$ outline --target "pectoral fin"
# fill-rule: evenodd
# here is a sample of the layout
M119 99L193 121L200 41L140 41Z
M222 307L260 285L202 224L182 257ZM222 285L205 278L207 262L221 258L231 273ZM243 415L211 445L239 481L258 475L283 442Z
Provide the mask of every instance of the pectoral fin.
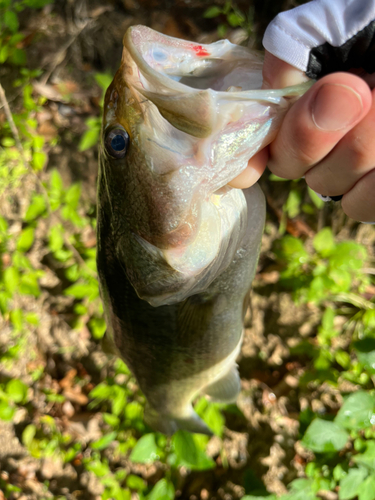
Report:
M208 396L212 401L217 402L229 404L235 402L241 389L241 385L240 378L238 372L237 365L233 365L229 371L221 378L215 382L204 388L202 392Z
M202 419L195 413L192 407L189 417L177 418L173 418L159 413L148 405L145 406L144 421L155 430L170 436L179 430L185 430L194 433L198 433L212 436L213 434Z
M112 355L119 356L119 352L112 339L107 330L101 340L101 347L104 353L108 355Z

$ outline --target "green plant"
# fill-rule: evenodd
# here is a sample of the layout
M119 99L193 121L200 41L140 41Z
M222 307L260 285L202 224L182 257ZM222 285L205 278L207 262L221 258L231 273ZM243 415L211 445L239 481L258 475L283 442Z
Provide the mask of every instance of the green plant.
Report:
M60 458L66 463L75 459L78 453L80 453L82 447L80 443L74 443L72 437L67 433L62 433L58 427L54 418L48 415L42 415L38 421L37 425L33 424L29 424L24 430L22 434L22 442L27 448L31 456L35 458L43 458L47 457Z
M9 421L13 418L16 411L18 405L25 405L29 401L28 392L28 386L20 380L16 379L12 379L5 383L0 384L0 419L5 421Z
M7 62L16 65L24 65L26 61L26 53L21 47L24 35L18 31L19 29L19 24L18 13L27 8L38 9L52 2L50 0L0 0L0 64Z
M302 440L302 444L315 453L315 460L309 463L306 469L306 474L312 481L311 486L315 493L322 490L332 491L339 488L339 500L350 500L357 497L361 500L373 500L375 496L375 434L374 430L375 414L375 398L373 392L358 391L346 397L343 404L333 421L315 418L307 428Z
M80 151L84 151L98 144L101 128L102 117L100 113L100 116L96 117L91 117L86 120L87 129L82 137L80 141L79 146ZM101 89L102 93L100 104L101 110L102 110L105 93L113 78L111 75L104 73L96 73L95 80Z
M359 298L370 282L370 278L363 270L367 257L367 252L365 247L353 241L336 242L330 228L324 228L313 238L313 249L307 249L300 238L287 235L280 239L275 246L276 255L284 265L280 277L281 284L287 289L291 290L296 301L301 302L312 302L318 304L328 300L332 301L338 298L345 299L351 303L350 293L358 294ZM368 305L365 300L362 305ZM362 300L358 299L356 304Z
M338 491L338 500L371 500L375 499L373 456L375 452L374 434L375 412L374 385L373 380L375 353L374 325L375 311L374 301L366 298L366 291L372 286L371 279L365 270L369 257L365 246L351 241L336 241L330 228L325 228L315 235L311 243L304 244L301 239L287 235L278 240L273 248L281 266L279 288L290 291L298 304L307 303L313 304L321 310L321 322L314 337L302 341L292 349L292 354L304 355L311 359L311 366L300 378L299 386L302 390L328 383L340 392L345 401L336 415L317 415L309 409L300 414L301 445L315 453L315 458L307 464L305 472L307 479L293 481L289 486L290 492L281 500L294 500L305 498L316 500L320 491ZM345 380L360 386L364 389L347 395L341 388Z
M217 29L219 37L224 38L228 30L228 27L235 28L239 27L245 30L248 36L250 36L253 30L253 12L251 8L249 8L247 15L239 9L235 4L229 0L221 7L214 5L205 10L203 17L208 18L214 18L218 17L224 21L219 24Z

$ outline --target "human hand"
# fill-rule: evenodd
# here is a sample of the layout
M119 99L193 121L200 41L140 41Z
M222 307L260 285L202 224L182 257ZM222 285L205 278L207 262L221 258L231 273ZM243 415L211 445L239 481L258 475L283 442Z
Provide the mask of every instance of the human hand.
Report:
M352 218L364 222L375 222L375 142L373 136L375 129L375 108L374 93L364 79L349 73L333 73L318 80L289 110L274 141L250 160L247 169L231 182L232 186L242 188L251 186L263 172L267 163L271 171L280 177L288 179L296 179L304 176L307 183L313 190L324 195L334 196L343 195L341 203L345 213ZM299 83L307 78L304 73L266 52L263 72L264 80L263 88L281 88Z

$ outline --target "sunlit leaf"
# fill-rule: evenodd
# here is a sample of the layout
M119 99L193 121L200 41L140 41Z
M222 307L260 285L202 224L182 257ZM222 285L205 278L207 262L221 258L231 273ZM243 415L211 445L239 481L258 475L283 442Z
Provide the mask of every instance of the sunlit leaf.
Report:
M326 227L322 229L319 233L316 234L313 240L313 245L315 250L319 253L324 256L328 256L331 252L335 246L335 242L333 236L331 228Z
M120 423L120 421L119 417L110 413L103 413L103 420L109 425L113 427L117 427Z
M25 314L25 320L30 324L34 325L38 325L40 320L38 315L39 314L30 312Z
M66 193L65 198L66 203L73 209L77 208L81 193L81 186L78 184L73 184L68 190Z
M95 76L94 75L96 81L103 91L107 91L106 90L109 86L111 83L113 79L113 76L107 73L96 73Z
M99 383L95 388L90 391L89 396L91 398L102 399L106 399L110 397L112 393L112 388L104 383Z
M15 408L11 407L6 401L0 401L0 419L6 421L11 421L15 413Z
M35 151L33 154L32 160L32 164L34 168L34 169L38 171L43 169L47 160L47 154L41 151Z
M91 444L91 448L94 449L101 450L107 448L115 439L117 435L117 431L113 431L113 432L107 434L103 436L98 440L92 443Z
M116 415L120 415L123 410L125 406L127 401L126 392L124 388L117 385L115 385L114 387L113 385L112 396L112 412Z
M106 324L104 318L97 318L93 317L89 322L89 326L92 333L93 338L98 340L102 338L106 330Z
M335 249L331 252L330 259L330 266L338 269L357 270L362 268L365 261L367 257L367 252L364 246L357 243L353 241L343 241L336 245Z
M40 294L40 290L38 282L36 275L30 273L28 274L24 274L21 278L19 288L19 292L22 294L27 295L31 295L37 298Z
M27 223L35 219L39 216L44 213L46 209L46 205L44 197L41 195L34 195L32 198L31 202L26 212L24 219Z
M9 46L7 45L3 45L0 49L0 62L1 64L5 62L7 59L9 55Z
M85 466L87 470L92 472L98 477L102 477L110 473L110 470L107 464L99 461L100 460L93 460L85 464Z
M19 26L18 19L16 13L11 10L6 10L3 15L3 21L5 25L6 26L13 32L17 31Z
M301 195L299 191L295 190L291 190L288 196L287 200L284 205L283 208L286 212L289 218L293 218L297 216L298 215L300 211Z
M363 323L366 327L375 329L375 309L369 309L365 311L362 318Z
M350 430L354 430L363 429L372 425L375 421L375 397L363 391L359 391L350 395L345 401L338 413L335 419L335 423Z
M277 497L274 495L259 496L255 495L246 495L242 497L241 500L277 500Z
M162 478L164 479L159 480L153 488L151 492L146 496L147 500L174 500L175 496L175 490L173 485L169 480Z
M371 440L366 443L366 449L364 453L358 454L357 455L353 457L353 459L357 464L362 465L363 465L370 468L375 471L375 441Z
M178 430L173 437L173 442L179 465L183 465L193 470L205 470L215 467L215 462L199 447L192 434L186 431Z
M18 270L14 267L9 267L7 268L6 268L3 275L3 279L6 289L11 293L12 293L18 288L20 276Z
M141 491L145 490L147 487L147 483L140 477L133 474L131 474L127 477L126 481L126 485L130 488L134 490Z
M340 481L339 500L349 500L353 499L357 495L359 488L368 474L368 472L365 468L361 468L357 469L355 468L349 470L348 474Z
M212 6L205 10L204 14L203 12L203 17L206 18L213 18L218 16L222 13L222 9L220 7L216 6Z
M80 283L76 283L65 289L64 294L67 295L72 296L78 299L81 299L89 296L93 294L94 289L92 285L90 284Z
M34 238L35 228L31 227L26 227L21 233L18 239L17 244L17 250L24 252L26 252L32 245L34 241Z
M19 331L22 329L23 325L23 312L20 308L16 308L10 311L10 319L12 323L14 328Z
M308 192L311 199L315 206L320 210L322 209L325 203L312 189L308 187Z
M375 474L373 474L370 476L359 486L358 491L358 500L375 500Z
M234 27L242 26L245 20L243 15L239 13L233 12L231 13L229 13L227 17L227 20L230 26L236 28Z
M57 169L52 169L50 175L50 183L51 189L57 193L61 193L63 190L63 182L60 174Z
M52 252L57 252L63 248L64 242L63 232L64 230L61 224L56 224L58 225L55 225L50 228L49 237L49 247Z
M24 430L22 434L22 441L24 445L28 447L31 443L35 436L36 432L36 426L32 424L29 424Z
M133 449L130 455L130 460L134 462L144 463L148 463L154 461L157 457L158 450L155 439L155 433L150 433L141 437Z
M318 500L318 498L315 494L316 492L314 488L314 481L311 479L297 479L291 482L289 486L291 491L288 493L279 497L279 500Z
M221 437L224 429L225 419L223 415L218 406L214 404L210 404L206 410L203 415L203 419L211 430L217 435Z
M99 120L94 119L95 121L92 119L86 122L88 129L83 135L80 141L79 146L79 151L84 151L98 144L101 124Z
M319 453L327 452L340 451L347 443L349 435L345 430L333 422L327 421L320 419L315 419L308 428L302 440L302 444L307 448Z
M375 373L375 338L365 338L358 341L353 344L359 361L364 365L366 369L370 371L371 373Z

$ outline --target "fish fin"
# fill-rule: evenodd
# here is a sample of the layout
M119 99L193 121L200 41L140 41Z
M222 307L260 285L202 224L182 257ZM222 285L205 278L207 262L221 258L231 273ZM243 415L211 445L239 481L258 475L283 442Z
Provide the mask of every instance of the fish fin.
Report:
M146 402L144 413L144 421L154 430L162 433L168 435L172 435L178 430L178 426L174 419L168 418L160 414L155 410Z
M196 414L191 407L191 413L188 417L178 418L169 417L159 413L154 409L150 405L146 404L144 415L145 422L156 431L161 432L167 435L171 435L180 430L184 430L196 433L205 434L211 436L214 434L212 432L207 426L203 420Z
M227 404L235 402L240 392L241 388L241 384L239 375L237 365L233 365L229 371L222 377L220 379L204 388L202 392L209 397L209 399L215 402L225 403Z
M112 339L107 330L106 331L103 336L100 343L102 349L105 354L119 356L119 352Z
M137 90L145 97L155 104L162 116L175 128L195 137L201 138L205 138L211 135L217 119L216 107L213 93L208 90L201 90L186 94L169 94L165 95L137 87Z
M193 433L206 434L204 435L212 436L213 432L209 429L203 420L193 411L191 416L187 418L179 419L175 420L178 426L178 429L189 431Z

